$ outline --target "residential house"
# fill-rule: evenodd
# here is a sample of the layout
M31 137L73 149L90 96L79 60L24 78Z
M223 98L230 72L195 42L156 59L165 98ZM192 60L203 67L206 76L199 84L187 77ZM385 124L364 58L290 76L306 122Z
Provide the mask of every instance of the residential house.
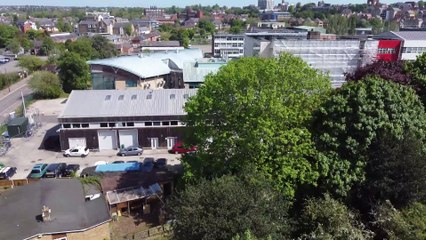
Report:
M30 20L25 20L27 21L18 21L17 24L18 28L24 33L28 32L30 30L37 30L37 28L36 23Z
M147 52L163 51L161 52L168 51L177 51L184 50L184 47L181 46L179 41L144 41L140 43L140 51L142 52L149 51Z
M198 18L190 18L184 21L184 26L190 28L192 28L196 27L200 19Z
M135 29L134 28L133 24L132 24L129 22L115 22L113 26L113 34L121 36L126 35L125 28L128 26L130 26L131 30L131 33L133 33Z
M60 126L59 132L61 149L65 149L79 145L99 150L117 149L121 147L140 146L153 149L162 148L171 149L177 141L181 141L185 133L184 118L186 114L183 107L190 97L195 95L197 89L160 89L156 90L149 89L145 90L73 90L69 96L64 110L58 118Z
M17 187L2 193L0 197L0 210L2 213L0 220L0 239L28 239L37 240L66 239L70 240L77 239L84 239L99 240L110 239L109 223L111 219L104 197L100 194L96 194L91 198L86 198L86 194L82 184L78 179L40 179L42 180L26 185Z

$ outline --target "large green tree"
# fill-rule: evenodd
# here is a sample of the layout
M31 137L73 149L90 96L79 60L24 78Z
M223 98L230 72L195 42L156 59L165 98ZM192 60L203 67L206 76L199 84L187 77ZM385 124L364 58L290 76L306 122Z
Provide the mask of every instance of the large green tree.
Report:
M69 93L75 89L87 89L90 83L90 76L89 67L85 60L76 53L72 52L66 52L62 57L59 64L60 71L59 72L60 79L62 80L62 84L64 92Z
M69 51L74 52L80 55L83 59L88 60L95 58L96 58L97 54L94 49L93 47L93 43L91 39L86 37L84 37L72 42L66 42L66 47Z
M34 56L24 56L19 58L18 63L19 66L24 68L28 70L31 73L40 69L45 63L45 62L38 57Z
M283 195L273 190L268 183L268 181L257 181L245 180L232 176L223 176L212 181L206 180L202 180L195 184L187 186L185 190L177 194L168 204L170 212L176 220L173 226L173 239L182 240L192 239L207 240L227 240L237 235L241 235L248 230L256 237L262 238L270 236L274 239L287 239L291 229L289 219L287 212L290 204L284 199Z
M92 46L96 53L97 52L96 58L104 59L105 58L109 58L117 55L118 53L114 45L110 42L104 37L100 35L97 35L92 38L93 45L92 43Z
M311 112L320 105L330 90L330 82L328 77L311 68L300 59L289 54L284 54L277 58L245 58L231 62L226 66L221 68L218 73L208 76L204 84L185 106L187 113L187 125L192 131L189 143L197 145L199 149L198 157L184 160L186 165L186 177L216 176L228 173L239 174L248 169L265 175L275 183L275 187L292 198L296 185L300 183L314 183L317 177L316 164L313 159L316 153L307 125L311 118Z
M47 71L39 71L41 72L36 72L33 74L31 79L29 83L30 88L33 89L34 92L38 98L45 98L49 99L54 98L58 98L61 94L62 93L61 84L59 77L57 75Z
M425 130L426 119L423 106L414 91L409 87L368 76L364 81L346 83L342 88L335 90L334 94L319 108L315 115L313 123L313 136L320 153L318 157L322 176L321 181L322 186L327 186L330 191L345 195L354 183L362 182L365 178L365 168L367 161L367 154L372 141L376 139L378 132L386 131L397 138L402 138L404 132L409 130L416 134L422 134Z
M6 25L4 24L0 24L0 48L4 48L10 40L11 40L15 37L19 30L15 27Z

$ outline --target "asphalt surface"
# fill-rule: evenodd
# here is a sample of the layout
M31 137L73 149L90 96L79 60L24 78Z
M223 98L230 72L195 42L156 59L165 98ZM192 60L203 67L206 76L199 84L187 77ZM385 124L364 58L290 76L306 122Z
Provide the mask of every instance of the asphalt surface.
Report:
M22 101L21 92L24 98L30 95L31 95L32 91L28 86L27 84L29 80L29 77L28 77L16 83L9 88L5 89L0 92L0 123L4 123L8 117L10 112L16 111L15 110L19 107L20 107L22 103Z

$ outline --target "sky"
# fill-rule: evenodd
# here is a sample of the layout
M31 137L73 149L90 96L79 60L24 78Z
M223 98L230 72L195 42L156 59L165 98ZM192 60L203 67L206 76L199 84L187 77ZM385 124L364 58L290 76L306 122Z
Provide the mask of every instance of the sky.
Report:
M199 4L204 5L213 5L217 3L221 6L225 5L229 7L234 6L239 6L237 7L246 6L252 4L257 5L257 0L193 0L119 0L1 0L0 5L37 5L60 6L84 6L105 7L109 6L120 7L147 7L151 6L164 7L169 7L173 5L180 7ZM357 4L366 3L366 0L325 0L326 3L339 4L350 3ZM317 3L319 0L287 0L287 2L294 3L299 2L306 3L313 2ZM387 0L382 0L379 2L385 3L398 2L398 0L393 1ZM275 6L282 1L280 0L274 0Z

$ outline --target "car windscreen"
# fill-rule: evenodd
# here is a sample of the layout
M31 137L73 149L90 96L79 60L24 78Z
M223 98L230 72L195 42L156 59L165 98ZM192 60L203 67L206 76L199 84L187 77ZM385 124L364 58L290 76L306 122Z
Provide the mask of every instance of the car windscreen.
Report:
M36 169L35 169L31 171L31 174L39 174L40 172L40 170Z

